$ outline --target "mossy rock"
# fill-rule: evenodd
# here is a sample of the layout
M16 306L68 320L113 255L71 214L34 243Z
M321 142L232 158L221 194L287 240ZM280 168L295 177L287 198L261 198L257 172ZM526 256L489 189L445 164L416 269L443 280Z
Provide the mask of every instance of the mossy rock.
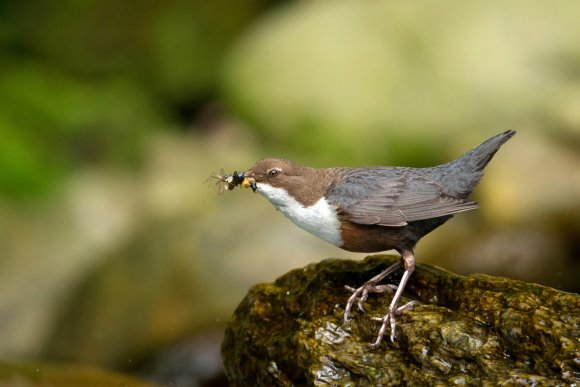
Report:
M504 385L567 385L580 381L580 296L539 285L508 279L477 274L463 277L423 263L418 265L406 289L406 296L422 303L398 317L395 344L385 339L378 349L370 349L380 326L369 317L384 315L391 298L389 294L371 294L365 305L366 315L356 310L347 324L343 322L344 305L349 293L343 285L359 286L399 258L380 256L367 257L363 262L329 259L288 273L272 283L254 286L238 307L227 328L222 353L226 374L233 386L275 385ZM397 284L400 271L385 281Z

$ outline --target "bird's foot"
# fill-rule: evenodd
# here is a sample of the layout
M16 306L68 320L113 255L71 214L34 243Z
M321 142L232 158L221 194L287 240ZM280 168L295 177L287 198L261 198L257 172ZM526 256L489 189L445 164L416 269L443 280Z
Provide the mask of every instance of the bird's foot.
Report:
M417 301L411 301L404 305L395 309L395 308L390 307L388 312L385 316L381 317L371 317L372 320L381 322L382 324L376 339L374 343L369 346L374 349L379 347L388 327L390 326L390 339L393 344L395 340L396 324L395 316L402 314L405 310L412 310L415 305L420 303Z
M356 289L345 284L345 288L353 293L349 298L346 304L345 308L344 317L344 321L348 321L352 308L352 306L356 303L359 310L364 312L364 303L367 299L369 293L379 293L392 292L396 290L398 286L390 284L380 285L373 281L368 281L360 287Z

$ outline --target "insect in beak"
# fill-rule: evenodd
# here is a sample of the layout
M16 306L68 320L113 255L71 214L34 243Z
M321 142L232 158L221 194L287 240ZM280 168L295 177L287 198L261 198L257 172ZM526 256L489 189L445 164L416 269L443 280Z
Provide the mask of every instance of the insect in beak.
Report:
M212 173L204 182L209 182L212 178L218 180L216 184L218 187L218 194L222 194L226 191L231 190L240 185L245 188L251 188L254 192L258 189L254 179L246 176L245 173L236 171L232 174L225 174L222 168L219 174Z
M245 188L250 188L254 191L252 192L256 192L257 188L257 186L254 178L245 177L243 181L242 182L242 186Z

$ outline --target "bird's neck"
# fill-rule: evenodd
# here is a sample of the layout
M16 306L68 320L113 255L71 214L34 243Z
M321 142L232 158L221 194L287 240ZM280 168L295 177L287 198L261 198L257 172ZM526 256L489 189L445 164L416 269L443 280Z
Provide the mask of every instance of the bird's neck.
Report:
M299 200L283 188L275 187L265 183L257 183L259 193L269 200L274 207L281 212L295 224L299 227L337 246L341 246L343 244L340 232L340 224L336 208L335 206L329 204L324 196L320 195L316 198L311 194L305 196L308 198L306 202Z

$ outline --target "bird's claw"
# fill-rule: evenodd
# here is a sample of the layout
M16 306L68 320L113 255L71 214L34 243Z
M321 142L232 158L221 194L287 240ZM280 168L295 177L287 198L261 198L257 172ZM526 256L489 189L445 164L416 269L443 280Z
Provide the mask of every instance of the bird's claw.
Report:
M374 349L378 348L386 331L388 326L390 325L390 339L393 344L395 341L396 323L395 316L401 314L407 310L412 310L415 305L419 304L419 301L413 300L400 307L396 309L389 308L389 312L382 317L371 317L371 320L381 322L382 324L376 339L374 343L369 346Z
M382 321L382 325L376 340L371 346L371 348L378 348L387 329L390 324L391 332L391 341L395 341L395 330L396 326L395 319L395 315L402 313L405 309L409 309L417 302L410 302L399 308L397 306L402 296L403 291L408 280L414 269L414 258L412 252L405 250L401 252L402 259L394 263L366 282L360 287L355 289L349 286L344 287L352 293L346 304L344 314L344 321L347 322L351 312L352 307L356 302L359 309L364 312L363 305L367 298L369 293L374 293L395 292L389 307L389 313L381 318L372 318L375 320ZM405 270L398 286L389 284L383 285L378 285L378 283L399 268L403 263Z
M346 304L345 308L344 317L344 321L348 321L352 307L356 303L359 310L364 313L364 303L368 298L368 293L379 293L392 292L396 290L397 286L392 284L380 285L369 281L364 284L358 288L354 288L345 284L345 289L353 293L349 298Z

